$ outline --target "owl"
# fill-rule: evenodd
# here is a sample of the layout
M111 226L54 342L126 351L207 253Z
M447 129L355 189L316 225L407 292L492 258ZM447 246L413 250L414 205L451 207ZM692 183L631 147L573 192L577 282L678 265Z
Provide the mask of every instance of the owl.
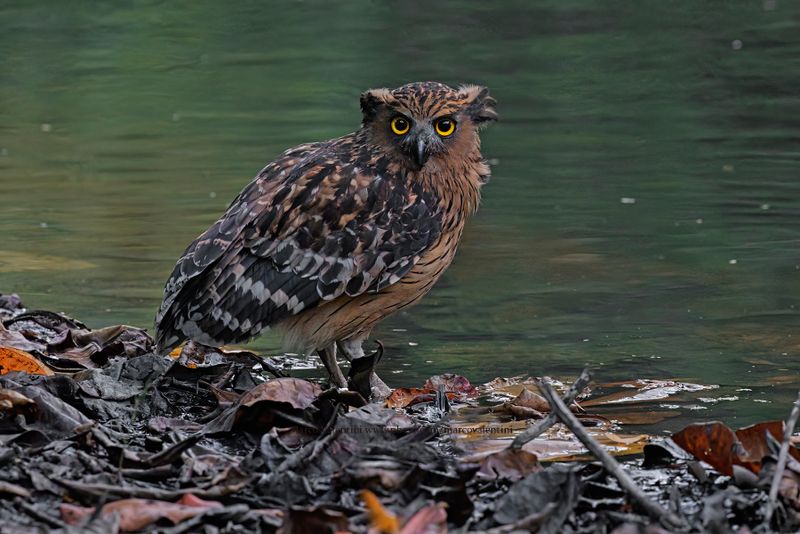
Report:
M327 370L333 385L346 388L347 382L336 361L337 348L350 362L365 355L362 346L376 324L390 314L416 303L430 290L452 262L466 222L479 206L481 186L488 181L491 172L480 151L479 130L497 118L495 101L484 86L466 85L454 88L438 82L414 82L395 89L371 89L361 95L362 124L356 132L331 140L306 144L289 149L268 165L241 191L222 216L183 252L167 282L156 320L157 349L164 354L187 340L212 347L245 342L272 328L280 332L288 349L309 354L316 350ZM386 394L385 384L373 373L372 394Z

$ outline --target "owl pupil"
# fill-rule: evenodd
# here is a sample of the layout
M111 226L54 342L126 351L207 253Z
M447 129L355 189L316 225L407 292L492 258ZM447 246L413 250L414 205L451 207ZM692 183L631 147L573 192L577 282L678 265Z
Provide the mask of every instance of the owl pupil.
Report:
M405 118L399 117L395 117L391 122L391 127L393 131L396 135L403 135L408 132L410 128L410 124Z

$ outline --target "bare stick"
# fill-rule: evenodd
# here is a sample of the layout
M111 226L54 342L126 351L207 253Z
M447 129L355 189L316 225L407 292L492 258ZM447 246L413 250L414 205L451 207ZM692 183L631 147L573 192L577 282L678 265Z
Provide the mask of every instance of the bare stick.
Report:
M45 523L50 526L56 528L66 529L68 526L57 518L38 510L31 505L21 499L17 499L16 502L25 512L33 518Z
M598 443L592 438L580 422L561 399L551 385L544 381L539 381L539 387L550 404L551 410L575 435L581 442L602 464L607 471L616 477L620 484L647 513L652 518L661 522L669 528L678 529L685 523L677 516L649 498L615 459Z
M798 396L794 403L784 428L784 433L778 460L770 487L769 498L765 515L765 524L769 525L776 505L780 484L788 459L788 455L791 443L791 437L800 415L800 392L798 392Z
M129 497L162 500L175 500L189 493L202 498L219 498L238 491L248 485L252 479L247 479L234 484L213 486L206 489L195 487L172 490L150 487L132 486L98 483L83 483L64 479L54 478L53 482L74 492L98 498L105 498L109 496L118 497Z
M548 415L515 437L510 447L512 450L520 450L525 444L534 439L558 422L558 418L552 410ZM588 369L584 369L570 388L568 389L563 398L563 403L568 406L574 402L577 397L588 385L591 380L591 373Z

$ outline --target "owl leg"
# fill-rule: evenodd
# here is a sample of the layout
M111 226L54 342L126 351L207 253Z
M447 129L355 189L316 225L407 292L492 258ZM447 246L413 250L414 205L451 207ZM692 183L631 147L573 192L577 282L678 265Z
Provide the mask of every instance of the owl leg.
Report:
M347 381L338 365L336 358L336 344L332 343L327 347L323 349L319 349L318 353L327 371L328 371L331 383L336 387L343 388L347 388Z
M364 336L340 341L337 343L342 352L350 362L357 359L362 358L366 356L362 346L367 336ZM370 376L369 380L372 399L384 399L390 395L391 389L379 378L377 374L373 371Z

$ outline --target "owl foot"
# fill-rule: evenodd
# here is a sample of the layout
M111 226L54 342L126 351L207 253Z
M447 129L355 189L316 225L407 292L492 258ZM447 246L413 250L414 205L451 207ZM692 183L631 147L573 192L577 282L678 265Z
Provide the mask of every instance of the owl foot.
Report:
M347 381L349 389L357 392L370 401L381 401L389 396L391 390L377 375L374 370L383 355L383 345L378 341L378 351L366 356L362 346L363 338L340 341L338 345L347 359L351 361L351 366Z
M370 388L371 390L370 401L382 401L389 397L392 391L384 381L373 371L370 377Z
M341 370L336 359L336 344L334 343L327 347L328 348L318 350L318 353L329 375L331 385L338 388L348 388L348 382Z

